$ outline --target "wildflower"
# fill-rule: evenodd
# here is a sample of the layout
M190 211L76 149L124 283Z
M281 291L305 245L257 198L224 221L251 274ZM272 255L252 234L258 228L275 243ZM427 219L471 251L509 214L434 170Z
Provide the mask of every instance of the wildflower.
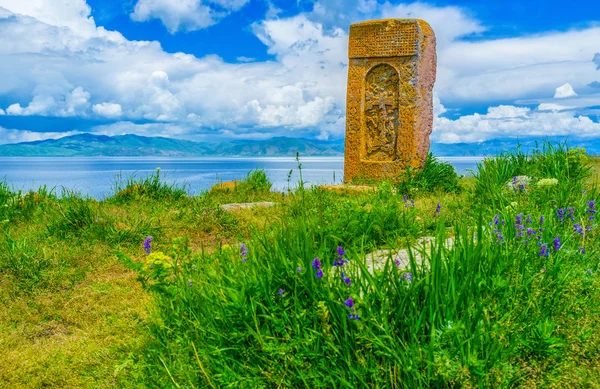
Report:
M352 297L348 298L344 303L344 305L350 308L353 308L354 306L354 302Z
M527 235L535 235L536 233L536 232L533 228L529 227L528 229L527 227Z
M323 273L322 269L319 269L316 274L316 278L322 278L324 274Z
M440 215L441 209L441 204L439 201L437 204L436 211L436 215Z
M411 282L412 282L413 277L412 273L408 272L406 273L404 273L402 277L405 280L410 283Z
M592 225L588 225L587 227L586 225L586 231L592 231L593 227Z
M342 272L341 275L341 277L344 283L346 283L347 286L351 287L352 283L350 278L345 276L344 272Z
M519 186L518 186L520 190L524 190L525 188L524 184L519 184Z
M502 233L499 229L495 229L494 232L496 235L496 239L498 243L503 243L504 241L504 237Z
M333 262L333 265L336 266L343 266L349 261L343 257L346 253L342 246L338 246L337 251L338 255L338 259Z
M151 245L153 240L152 236L147 236L149 237L146 237L143 243L144 251L145 249L146 254L150 254L152 249Z
M302 268L301 267L297 267L297 269L296 269L298 273L301 273L302 272Z
M537 186L543 187L548 186L555 186L558 184L558 180L555 178L544 178L546 179L542 179L537 182Z
M574 208L572 207L568 207L570 208L567 208L568 213L568 217L573 221L575 220L574 215Z
M540 225L544 225L545 219L544 215L542 215L541 217L540 215L539 223Z
M526 218L526 224L532 224L532 219L530 214L528 214Z
M494 217L494 225L498 225L500 221L500 218L499 220L500 215L498 214L497 213Z
M541 244L541 249L538 253L539 256L543 256L548 257L550 253L549 252L547 244Z
M560 222L563 223L566 210L563 208L559 209L558 208L557 215L558 217Z
M350 313L348 316L348 319L359 320L359 315L354 313Z
M285 293L284 289L280 288L278 291L278 294L281 296L283 296L284 292Z
M580 234L580 235L584 235L584 231L582 226L580 224L576 223L573 227L574 227L574 232L576 232Z
M399 266L397 267L401 266L401 262L400 259L396 259L395 262L396 266Z
M523 213L519 213L521 214L516 215L516 224L518 225L522 224L522 221Z
M248 249L247 247L243 242L240 246L240 254L242 258L242 261L245 262L247 261Z
M579 249L578 249L580 253L581 254L585 254L585 248L583 247L579 247Z
M555 237L553 241L553 245L554 251L558 251L561 247L562 245L559 237Z
M407 201L407 196L405 193L403 196L403 202L406 203Z
M316 257L312 262L312 267L316 270L322 269L321 268L321 263L320 258Z
M189 288L192 288L193 287L193 283L191 279L188 279L187 284Z
M594 200L592 200L587 202L588 210L587 208L586 213L590 214L588 218L589 221L593 221L596 213L597 211L595 208L596 201Z
M592 275L592 270L591 269L587 269L586 272L588 275Z

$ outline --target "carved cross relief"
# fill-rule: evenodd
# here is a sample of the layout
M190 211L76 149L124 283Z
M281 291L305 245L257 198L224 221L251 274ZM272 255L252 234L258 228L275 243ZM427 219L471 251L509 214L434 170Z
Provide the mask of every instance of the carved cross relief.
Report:
M397 159L397 144L399 132L399 114L398 110L399 88L399 76L397 71L391 66L387 64L382 64L374 67L367 73L365 85L364 123L365 132L363 136L363 161L393 161Z

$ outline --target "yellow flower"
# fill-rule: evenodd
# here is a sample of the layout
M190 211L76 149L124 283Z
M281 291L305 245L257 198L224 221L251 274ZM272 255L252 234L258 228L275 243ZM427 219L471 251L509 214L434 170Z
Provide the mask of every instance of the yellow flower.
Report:
M555 178L546 178L538 181L537 186L541 186L539 187L546 186L555 186L558 184L558 180Z
M149 267L155 265L160 265L164 267L165 268L171 268L172 266L172 259L168 256L166 255L162 252L153 252L146 257L146 266Z

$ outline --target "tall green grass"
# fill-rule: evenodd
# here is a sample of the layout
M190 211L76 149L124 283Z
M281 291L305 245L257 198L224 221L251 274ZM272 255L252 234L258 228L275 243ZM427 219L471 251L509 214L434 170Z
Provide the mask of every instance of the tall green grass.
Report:
M469 210L449 224L444 215L430 209L434 222L433 244L419 257L410 249L410 265L401 269L390 255L376 271L366 260L367 254L379 247L399 247L426 232L419 208L386 183L377 192L346 198L319 189L302 190L291 196L280 222L255 232L239 246L224 245L215 251L192 252L185 240L175 240L171 248L134 260L121 254L122 261L139 272L141 280L154 297L157 315L150 330L153 338L139 362L147 384L154 387L225 387L248 388L275 387L338 387L443 388L460 387L505 388L547 384L600 349L597 296L599 298L598 227L595 212L595 188L583 190L587 167L584 158L569 160L571 153L560 148L547 148L530 157L515 153L484 162L479 168ZM548 187L529 186L518 190L506 188L506 181L522 173L537 178L558 178L558 184ZM345 249L348 263L337 267L339 245ZM581 388L594 383L593 378L573 377ZM478 196L496 193L501 202ZM313 268L315 258L320 258L320 269ZM445 243L450 236L453 240L451 247Z

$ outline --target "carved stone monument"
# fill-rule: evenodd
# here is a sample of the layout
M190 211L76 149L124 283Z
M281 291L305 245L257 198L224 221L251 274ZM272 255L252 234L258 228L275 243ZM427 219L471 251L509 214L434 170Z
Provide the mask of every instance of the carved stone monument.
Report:
M427 22L417 19L384 19L351 24L349 39L349 60L344 175L345 183L351 183L363 179L374 180L397 177L408 167L420 168L425 161L430 145L429 137L432 129L432 90L436 73L436 43L434 33Z

